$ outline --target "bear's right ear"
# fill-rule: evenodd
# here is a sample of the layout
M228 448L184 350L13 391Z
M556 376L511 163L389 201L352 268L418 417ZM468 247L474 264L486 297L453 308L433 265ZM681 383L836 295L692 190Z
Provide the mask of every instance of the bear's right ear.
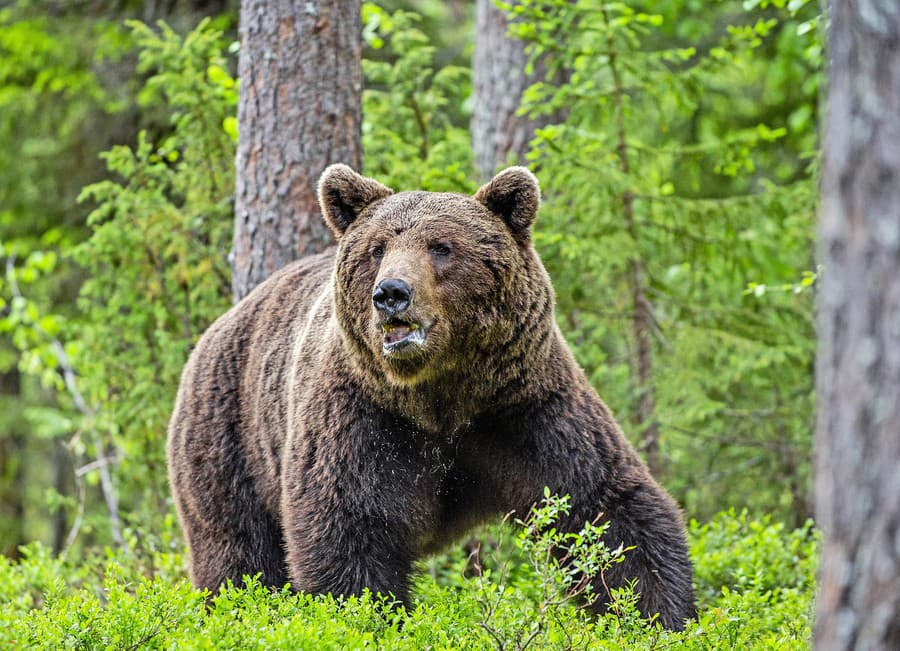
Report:
M338 239L363 210L372 203L393 193L391 189L372 179L362 176L345 164L334 164L326 168L319 180L317 189L319 204L326 222L336 237Z
M479 189L474 198L503 219L518 241L527 242L530 237L530 229L540 206L540 190L537 178L526 167L517 166L506 169L497 174L493 179Z

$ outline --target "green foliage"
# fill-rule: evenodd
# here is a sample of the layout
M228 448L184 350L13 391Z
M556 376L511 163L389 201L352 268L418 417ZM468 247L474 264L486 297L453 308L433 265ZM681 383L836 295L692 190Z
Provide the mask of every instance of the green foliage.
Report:
M483 559L480 547L466 561L473 566L476 575L467 583L459 584L460 589L473 589L480 614L479 625L498 648L585 648L595 625L586 611L578 608L601 600L610 602L612 615L602 623L617 626L626 622L640 630L644 626L636 609L636 596L631 588L607 593L596 585L603 573L614 564L622 561L630 548L608 549L602 539L607 526L586 523L581 531L566 533L555 529L556 522L570 511L570 498L553 496L547 488L541 505L534 508L525 520L516 519L514 533L502 522L494 535L495 543ZM510 550L509 537L515 542Z
M95 166L83 160L82 131L100 114L109 114L121 108L123 91L105 88L93 68L120 56L127 46L127 40L117 26L105 21L73 21L65 29L45 16L24 18L15 8L0 9L0 164L0 168L16 172L0 175L0 236L4 241L23 238L33 243L45 235L44 241L58 238L74 227L71 218L60 231L63 207L71 201L88 178L84 173ZM105 133L101 127L96 135L102 138ZM86 32L92 32L90 40L85 38ZM49 236L50 229L55 229L55 235Z
M417 28L418 16L401 10L390 14L370 2L363 5L364 36L368 44L382 59L366 58L362 63L367 85L363 95L364 108L363 147L366 155L365 172L398 189L424 189L432 191L475 192L473 162L468 130L451 122L453 112L460 113L470 89L469 69L449 65L435 71L435 49L425 34Z
M618 591L610 614L596 618L577 606L585 596L574 571L576 564L594 574L629 550L609 550L602 546L602 528L589 526L582 533L563 536L552 527L558 516L567 510L566 498L549 497L513 530L502 525L498 531L499 543L489 553L479 575L467 579L460 570L437 579L424 572L417 576L412 610L393 609L389 598L368 594L344 600L268 590L251 580L246 588L227 587L214 596L207 607L206 593L191 589L183 579L147 578L133 554L97 557L77 565L55 558L39 545L29 547L20 563L0 559L0 644L38 649L172 649L334 649L357 648L408 649L697 649L796 649L808 646L816 541L807 528L788 533L782 526L725 512L706 525L691 524L690 537L701 603L699 620L682 633L667 632L637 616L633 590ZM434 563L459 570L466 566L465 558L441 557ZM561 562L550 550L561 543L569 562Z
M100 408L97 426L104 434L109 446L122 454L117 471L127 479L128 513L147 513L156 523L158 513L166 511L165 432L180 371L190 350L207 325L231 303L227 254L231 241L234 142L223 126L234 113L237 98L234 80L227 74L222 35L203 22L184 39L162 24L157 32L137 22L131 25L141 49L140 70L151 73L140 99L145 103L157 103L171 111L172 133L155 145L142 133L135 148L117 146L104 156L109 170L123 181L104 181L87 187L80 198L96 205L88 219L93 235L75 250L75 257L90 274L80 293L81 319L74 331L78 349L75 358L88 398Z
M547 195L535 238L557 287L560 323L592 381L639 442L645 425L637 415L640 398L652 390L661 434L662 479L692 515L711 515L724 503L772 511L799 523L804 520L812 401L811 240L814 185L810 161L820 62L814 6L806 2L717 5L718 28L708 27L703 3L676 1L627 5L559 2L516 3L514 28L546 62L549 76L561 67L571 71L564 85L537 84L526 93L525 111L568 109L569 121L539 131L532 157ZM12 426L36 434L28 441L65 442L76 464L76 486L49 490L50 504L74 517L84 508L83 530L106 542L111 508L118 508L139 541L169 512L163 458L164 431L181 366L200 331L227 306L236 93L221 35L207 22L182 39L171 28L130 23L130 33L104 24L98 61L136 43L143 87L134 94L143 109L169 120L160 137L141 133L132 146L114 146L104 157L111 179L86 187L81 199L91 208L89 240L75 249L60 229L48 229L41 241L5 241L4 256L11 264L0 298L8 305L0 324L20 351L19 369L58 397L61 409L47 403L30 406ZM363 15L367 43L364 140L368 172L396 187L472 192L475 188L467 129L468 70L438 64L439 55L415 14L365 5ZM86 55L66 60L46 20L4 22L0 41L20 62L4 69L5 101L34 106L34 94L50 89L74 100L108 104L112 97L92 75ZM635 264L640 267L651 318L653 369L648 385L638 379L634 362ZM51 308L54 277L71 274L73 259L81 265L80 314Z
M35 12L19 1L0 8L0 230L0 269L9 256L22 263L32 250L46 251L48 257L84 236L84 224L70 208L82 186L94 177L100 167L95 154L105 147L110 131L115 129L130 88L130 79L119 79L111 85L97 71L114 67L128 47L128 38L120 27L104 19L74 17L64 24L41 7ZM32 416L50 412L53 398L37 379L19 372L19 356L8 334L0 337L0 552L14 553L16 544L35 537L49 538L47 518L34 507L43 504L44 487L54 481L48 460L63 458L56 438L44 427L46 419ZM54 264L52 270L33 269L29 262L22 271L29 286L28 298L34 305L65 304L70 308L80 277L70 264ZM0 321L11 314L2 308L12 297L4 268L0 282ZM41 280L31 284L27 276L38 274ZM18 315L31 319L17 304ZM34 359L22 363L30 368Z
M103 155L109 172L119 178L88 185L79 199L95 206L87 219L92 235L70 253L89 275L80 289L78 318L47 314L25 296L30 284L54 268L54 253L32 252L22 264L10 267L8 281L15 294L9 315L0 324L13 333L13 342L23 351L20 368L40 378L63 397L63 413L49 420L59 425L56 434L73 434L69 448L85 466L78 479L90 485L100 483L104 502L84 505L87 493L82 487L81 503L57 502L84 510L83 532L97 531L121 543L117 520L119 510L130 526L143 533L137 538L150 547L157 543L161 515L169 510L164 454L166 426L181 369L199 334L230 304L230 277L226 260L231 238L234 139L226 129L236 107L236 84L227 72L222 34L204 22L183 39L162 23L157 30L132 22L133 38L140 46L139 70L149 76L139 101L170 114L171 132L155 144L142 132L135 147L117 146Z
M134 146L116 145L103 155L110 179L86 186L79 199L92 208L87 221L91 235L78 247L66 242L64 262L78 262L86 277L79 291L77 315L54 311L43 287L59 264L54 250L20 240L4 249L9 275L0 297L11 306L0 322L20 352L19 369L59 397L59 405L28 409L29 429L51 440L63 440L76 469L73 493L51 489L46 498L53 509L63 509L74 524L66 543L79 533L91 540L124 544L129 538L150 549L159 548L161 537L171 536L161 516L171 512L165 469L165 431L181 369L193 344L208 324L228 307L230 296L227 255L231 242L236 86L225 57L227 43L208 20L183 38L163 23L154 28L132 21L127 41L138 45L137 69L146 79L135 99L145 112L167 117L169 125L157 139L141 131ZM466 168L471 167L467 132L443 117L450 102L461 107L468 88L468 72L458 67L433 71L434 49L414 26L416 17L403 11L389 14L367 6L368 33L382 39L386 61L368 62L367 133L379 136L366 141L385 179L399 187L416 186L448 190L469 190Z
M818 535L813 529L811 521L792 531L788 531L783 523L774 522L767 516L757 520L750 519L746 512L738 513L732 510L716 515L709 523L701 524L695 520L690 523L692 544L691 556L701 560L696 569L696 582L701 603L712 603L720 589L743 592L750 590L763 593L786 591L810 592L814 590L815 558Z
M602 545L602 526L564 535L552 526L568 502L551 496L523 522L484 533L475 555L458 548L421 564L410 613L372 594L344 601L268 590L254 583L209 597L188 587L182 568L182 549L165 482L164 433L181 367L200 333L230 302L227 254L231 239L236 87L222 35L206 22L183 38L165 25L75 22L72 34L45 18L20 19L2 9L0 32L0 167L18 172L0 176L0 253L5 267L0 288L0 332L22 355L0 348L0 374L16 364L39 397L10 420L2 444L27 440L29 459L63 440L75 465L75 486L54 486L38 467L26 502L64 510L73 524L66 555L55 556L39 544L27 546L18 562L0 557L0 647L101 648L669 649L798 649L808 645L817 538L808 523L793 531L776 521L727 511L689 529L701 613L685 633L667 633L637 617L634 589L614 593L611 613L593 619L577 604L598 597L584 580L630 552ZM814 3L798 0L705 3L695 0L611 3L534 0L515 4L515 30L547 64L548 74L567 68L565 85L537 84L526 93L524 111L568 110L568 121L539 131L531 158L546 192L536 240L558 291L560 323L592 381L638 441L643 433L636 414L644 390L634 371L634 264L639 264L652 317L654 415L662 434L663 481L694 516L708 518L730 503L804 522L812 400L811 294L816 278L811 246L821 42ZM363 15L367 45L364 138L366 172L395 187L470 192L476 188L468 132L469 71L444 64L451 56L434 46L443 3L428 2L424 21L393 3L389 12L367 3ZM86 179L79 132L133 100L159 123L103 155L110 179L84 188L89 230L71 216L70 200ZM136 43L142 84L105 88L100 71ZM57 308L56 296L78 293L78 311ZM95 49L85 48L82 29L96 29ZM6 463L4 477L20 473L21 465Z
M727 2L715 11L727 21L725 29L687 38L680 25L710 11L708 3L601 3L534 0L508 8L519 20L512 28L550 68L570 70L567 82L558 87L542 82L527 90L524 109L532 114L567 107L568 121L539 130L530 159L539 172L546 198L535 238L557 290L560 323L593 382L639 444L650 421L658 424L661 458L657 472L691 514L710 516L724 503L772 510L799 523L806 519L813 394L812 253L815 183L813 158L815 100L821 74L817 32L804 28L815 21L814 7L802 2L761 15ZM642 337L649 342L650 372L642 371L637 351ZM655 403L653 413L640 415L649 394ZM789 291L761 291L788 285Z

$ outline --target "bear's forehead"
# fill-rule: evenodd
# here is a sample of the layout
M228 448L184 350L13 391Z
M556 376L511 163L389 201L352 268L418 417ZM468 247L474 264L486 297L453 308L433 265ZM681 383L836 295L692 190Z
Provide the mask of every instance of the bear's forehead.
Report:
M390 195L375 206L370 219L376 225L402 231L411 228L421 222L437 222L446 220L450 223L455 223L468 218L482 218L486 212L480 204L472 198L460 194L417 191L408 191Z

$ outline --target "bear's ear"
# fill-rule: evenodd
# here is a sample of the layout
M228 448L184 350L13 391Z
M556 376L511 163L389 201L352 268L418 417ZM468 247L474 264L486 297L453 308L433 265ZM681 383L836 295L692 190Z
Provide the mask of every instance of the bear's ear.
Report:
M326 222L338 239L363 210L376 201L394 193L391 189L372 179L362 176L345 164L334 164L325 169L319 180L317 189L319 204Z
M508 168L499 173L489 182L480 188L474 197L506 222L516 239L523 242L528 240L530 233L530 227L535 218L540 205L540 190L537 178L525 167L518 166Z

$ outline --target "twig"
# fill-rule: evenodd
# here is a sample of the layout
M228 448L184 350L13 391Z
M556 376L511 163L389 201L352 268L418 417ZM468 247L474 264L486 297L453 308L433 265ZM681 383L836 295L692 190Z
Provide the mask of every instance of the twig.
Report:
M79 493L78 500L78 505L75 518L66 539L63 550L63 555L73 545L81 526L83 520L85 499L85 493L84 480L76 475L76 487Z
M76 477L82 477L92 471L99 468L103 465L112 464L117 462L118 458L113 455L99 458L76 469L75 474Z
M87 403L77 385L75 372L62 344L57 338L50 335L37 322L31 326L42 336L48 340L56 358L59 369L62 373L65 385L76 407L85 417L92 442L98 455L102 455L104 451L103 440L92 424L96 413ZM123 544L117 496L113 480L106 462L98 465L102 491L109 514L111 533L114 543L119 546ZM12 253L7 259L6 266L7 279L14 297L24 299L15 278L15 257ZM70 531L70 538L75 539Z
M425 119L413 92L407 99L407 105L412 109L416 124L420 133L422 139L420 145L420 155L423 160L427 158L429 150L429 143L428 130Z

